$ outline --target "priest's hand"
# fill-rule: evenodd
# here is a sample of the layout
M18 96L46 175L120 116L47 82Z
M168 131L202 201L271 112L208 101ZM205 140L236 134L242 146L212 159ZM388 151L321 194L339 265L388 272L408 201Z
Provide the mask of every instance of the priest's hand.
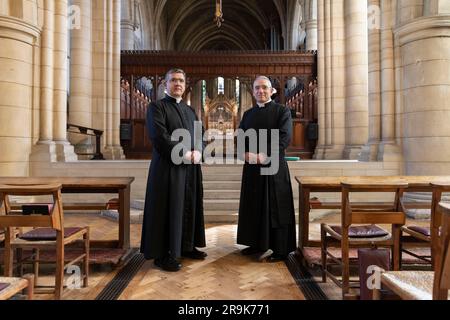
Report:
M188 151L184 156L185 164L187 163L185 162L192 163L193 161L193 153L192 151Z
M245 154L245 161L250 164L258 164L258 155L253 153L248 152L246 153Z
M195 164L200 164L202 159L202 154L198 151L196 150L192 152L192 163Z
M266 164L268 158L266 154L262 153L258 153L260 154L257 154L257 163L260 164Z

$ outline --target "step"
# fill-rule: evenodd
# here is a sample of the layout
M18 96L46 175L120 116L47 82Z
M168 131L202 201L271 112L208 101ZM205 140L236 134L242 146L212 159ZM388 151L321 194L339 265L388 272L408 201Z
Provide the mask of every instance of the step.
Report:
M203 184L204 190L240 190L241 188L241 182L239 181L204 181Z
M143 220L143 211L141 210L137 210L131 209L130 212L130 223L133 224L142 224ZM115 221L119 221L119 214L117 210L102 210L101 212L101 216L108 219Z
M204 175L215 174L236 174L240 175L242 174L243 166L241 165L203 165L202 168L202 172Z
M234 224L238 222L238 214L237 212L229 211L205 211L204 216L205 223L232 223Z
M132 199L130 203L130 207L133 209L140 210L144 210L145 202L145 200L141 199Z
M238 199L234 199L232 200L204 200L204 210L207 211L236 211L236 213L239 209L239 201Z
M241 181L242 177L242 174L203 174L203 181Z
M204 199L207 200L220 200L224 199L233 200L231 199L239 200L240 198L240 190L204 190Z

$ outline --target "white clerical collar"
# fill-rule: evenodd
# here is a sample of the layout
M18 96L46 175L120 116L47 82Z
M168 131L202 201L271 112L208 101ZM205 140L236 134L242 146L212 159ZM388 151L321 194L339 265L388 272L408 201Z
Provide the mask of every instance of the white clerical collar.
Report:
M174 97L167 93L166 92L167 96L168 96L172 98L173 99L175 99L178 104L182 101L182 98L178 98Z
M257 105L261 108L265 107L266 105L272 101L271 99L266 102L264 103L257 103Z

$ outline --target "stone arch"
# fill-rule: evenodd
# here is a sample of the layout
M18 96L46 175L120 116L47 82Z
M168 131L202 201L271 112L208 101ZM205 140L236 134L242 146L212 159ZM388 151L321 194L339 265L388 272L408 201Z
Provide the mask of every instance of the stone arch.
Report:
M205 25L212 24L212 15L214 7L214 2L203 0L188 0L181 2L175 7L175 3L165 0L157 0L152 2L152 12L154 12L154 31L152 37L154 38L160 35L159 41L162 49L182 50L186 50L187 46L179 43L190 43L190 38L196 36L199 30L204 30ZM258 46L243 47L247 50L252 49L264 49L268 46L265 42L266 35L263 33L270 29L271 21L270 17L274 12L277 16L276 24L280 26L281 35L285 38L286 30L285 24L283 20L285 15L285 8L283 1L275 0L262 4L257 1L245 1L231 0L224 3L224 10L228 10L228 17L225 12L225 19L226 23L222 25L221 32L224 32L223 26L230 25L233 20L235 26L234 30L225 31L225 33L232 32L234 35L227 34L228 47L239 48L245 43L248 44L254 42L258 43ZM246 38L246 42L240 41L241 45L237 46L235 40L231 41L232 38L237 38L236 34L241 35L242 38ZM203 13L211 11L211 16ZM191 28L192 24L196 25L196 28ZM167 25L167 19L172 23Z

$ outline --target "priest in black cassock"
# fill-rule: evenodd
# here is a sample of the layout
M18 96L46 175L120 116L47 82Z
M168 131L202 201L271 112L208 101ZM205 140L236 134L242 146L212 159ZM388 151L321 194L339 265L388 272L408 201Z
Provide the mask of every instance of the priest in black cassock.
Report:
M294 251L296 247L295 222L295 216L292 189L289 170L285 157L285 151L290 143L292 131L292 121L290 109L271 100L271 96L275 93L269 78L261 76L254 81L253 93L257 103L253 108L244 113L240 126L241 131L239 135L241 140L243 134L255 130L258 141L256 146L249 146L251 139L246 140L242 181L239 214L237 240L238 244L250 246L242 251L242 255L248 255L267 252L270 248L273 253L265 260L272 262L285 260L290 252ZM268 175L263 173L262 169L269 167L268 160L272 161L279 161L277 170ZM261 135L265 129L267 133L267 148L262 148L265 144L260 145ZM271 133L273 129L278 130L278 141L271 141ZM271 154L274 147L279 151Z
M186 76L184 71L180 69L171 69L166 76L166 98L150 104L147 114L147 125L149 136L153 145L153 151L147 187L141 243L141 251L147 259L155 259L154 264L166 271L177 271L181 269L181 264L178 259L182 256L194 259L202 260L206 257L206 253L199 250L195 247L205 247L205 235L203 205L203 194L201 164L203 144L200 137L200 143L195 139L194 124L197 119L193 110L182 99L186 86ZM182 139L173 139L174 133L178 129L183 129L190 134L190 138L187 142ZM180 150L180 142L184 143L185 148Z

